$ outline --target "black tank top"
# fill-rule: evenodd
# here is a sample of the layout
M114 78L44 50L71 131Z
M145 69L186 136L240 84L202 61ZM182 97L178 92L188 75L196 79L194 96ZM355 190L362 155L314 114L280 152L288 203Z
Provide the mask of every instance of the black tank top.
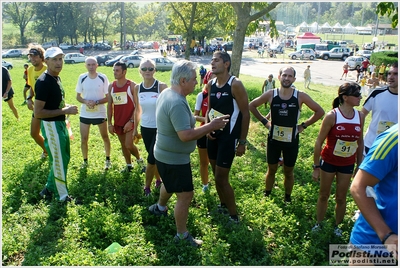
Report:
M280 144L282 146L292 146L298 143L298 136L297 125L300 114L300 108L298 98L298 90L294 89L291 97L287 100L282 100L279 96L279 92L277 88L273 90L273 98L271 104L271 129L269 133L269 140L274 143Z
M233 135L230 137L239 138L240 136L241 130L242 114L239 109L237 103L232 94L232 83L236 76L231 76L225 85L219 88L216 84L216 78L213 78L210 93L210 109L212 108L217 111L225 115L228 114L230 115L229 122L222 131L219 130L215 131L215 136L217 137L221 135Z

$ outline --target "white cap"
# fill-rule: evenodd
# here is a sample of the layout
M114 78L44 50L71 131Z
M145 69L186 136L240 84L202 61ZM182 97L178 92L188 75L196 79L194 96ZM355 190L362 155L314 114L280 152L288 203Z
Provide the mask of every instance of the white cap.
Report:
M52 58L56 56L61 54L64 55L65 55L62 50L58 47L51 47L47 49L44 54L44 58L46 59L48 58Z

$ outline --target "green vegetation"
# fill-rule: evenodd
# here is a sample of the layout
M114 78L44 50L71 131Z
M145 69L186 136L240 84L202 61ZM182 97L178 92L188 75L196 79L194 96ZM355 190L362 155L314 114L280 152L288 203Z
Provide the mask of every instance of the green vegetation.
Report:
M139 175L138 170L127 176L118 171L125 166L117 137L111 136L113 169L103 172L104 158L103 143L96 127L91 128L89 144L89 169L79 169L82 161L80 148L79 115L70 118L74 135L71 145L72 156L68 171L68 183L70 194L83 200L83 205L78 206L74 204L60 205L55 201L48 203L40 199L39 193L45 184L48 173L48 162L40 160L41 149L32 140L29 133L32 112L21 105L24 82L22 76L24 59L12 60L15 67L11 71L15 93L14 100L20 115L20 121L16 121L7 105L3 103L2 114L2 232L2 265L9 266L20 265L39 266L124 266L223 265L259 266L270 265L327 265L329 244L347 244L353 224L352 217L357 207L349 194L346 214L342 228L344 232L340 239L333 234L334 216L334 187L329 203L324 230L316 235L310 231L315 222L315 215L319 186L311 178L314 143L320 127L320 121L309 127L301 137L301 146L295 170L295 183L291 205L283 202L284 197L282 168L278 171L276 185L269 200L263 197L265 169L265 147L267 131L252 117L248 139L248 149L245 156L234 160L231 172L231 182L235 190L241 224L233 227L226 226L227 218L213 212L219 202L212 174L210 193L202 193L197 151L191 154L195 193L189 214L188 227L192 234L205 242L199 251L188 246L174 244L175 226L172 212L176 201L174 196L169 203L170 213L168 218L158 218L147 212L147 207L155 202L159 196L156 191L148 198L143 195L144 175ZM83 64L64 65L61 75L68 103L77 105L75 87L79 74L86 71ZM331 103L337 91L337 87L311 85L307 93L327 111L331 108ZM241 75L241 79L248 91L250 100L258 96L263 79ZM118 242L123 247L118 253L110 254L104 250L114 242ZM135 81L141 81L137 69L128 69L127 77ZM99 67L98 71L106 74L112 82L112 67ZM155 74L158 79L169 84L169 72ZM303 107L300 122L311 115L311 110ZM197 90L188 97L190 106L194 107ZM138 145L142 158L147 156L142 140ZM301 89L302 83L294 83Z

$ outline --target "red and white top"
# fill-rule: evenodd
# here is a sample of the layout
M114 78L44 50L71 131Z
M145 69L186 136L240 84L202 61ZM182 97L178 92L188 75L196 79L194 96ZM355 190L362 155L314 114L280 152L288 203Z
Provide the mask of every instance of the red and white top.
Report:
M133 97L131 89L131 81L127 80L126 84L122 87L117 87L116 81L113 82L111 92L111 96L113 100L114 108L114 124L118 126L124 126L131 118L135 109L135 105L133 101Z
M342 113L339 108L335 108L333 111L335 114L335 123L329 132L326 139L326 144L321 153L321 156L324 161L332 165L339 166L346 166L354 164L356 161L356 153L358 146L357 141L362 134L361 123L359 111L353 108L354 112L354 116L351 118L346 118Z

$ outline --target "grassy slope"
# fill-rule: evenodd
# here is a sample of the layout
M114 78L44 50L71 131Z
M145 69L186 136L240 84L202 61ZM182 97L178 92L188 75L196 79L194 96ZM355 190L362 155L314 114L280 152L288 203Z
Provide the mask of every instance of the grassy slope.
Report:
M172 198L169 204L170 217L159 219L149 214L146 208L157 200L157 193L147 199L142 195L144 175L139 175L136 171L128 177L118 172L125 165L117 138L111 136L113 169L106 173L102 170L104 162L104 152L101 138L96 128L91 128L89 147L90 168L86 171L79 168L82 160L80 151L79 116L72 116L71 121L75 139L71 141L72 156L68 172L68 183L71 195L84 199L83 206L70 205L66 207L40 200L38 194L45 184L48 171L48 163L39 159L41 151L29 136L31 113L25 106L21 106L23 85L22 72L23 60L12 60L15 67L11 72L15 94L14 101L20 114L20 122L16 121L7 105L3 101L2 116L3 153L2 216L2 265L206 265L327 265L329 243L341 244L348 242L353 222L351 218L356 207L350 196L343 227L344 233L342 239L333 236L334 212L334 187L329 204L325 230L316 236L309 232L315 221L316 204L319 187L311 178L311 168L314 142L320 126L320 121L309 127L301 137L301 146L295 170L295 184L293 192L293 204L286 206L283 201L283 176L281 168L277 174L276 186L270 199L263 198L264 178L266 170L265 153L266 130L252 117L248 139L248 150L245 156L235 158L231 173L231 182L234 189L242 224L232 229L225 227L227 219L212 213L219 201L211 174L211 191L207 194L202 194L198 163L198 156L195 151L191 156L192 160L195 194L190 210L188 227L193 235L204 240L202 250L195 250L189 247L177 247L172 242L175 229L172 210L176 199ZM77 104L74 91L78 74L85 72L84 64L64 65L61 75L68 103ZM312 85L312 90L306 90L327 112L329 108L338 88ZM248 91L250 100L258 96L262 79L243 75L241 79ZM108 254L103 250L113 242L117 242L124 247L118 254ZM136 81L140 81L137 69L129 69L127 77ZM113 81L112 67L99 67L98 71L106 74ZM169 83L169 72L155 74L159 80ZM311 112L308 108L303 108L300 121L310 116ZM147 157L144 146L141 141L138 146L142 156ZM188 97L192 108L194 104L197 91Z

